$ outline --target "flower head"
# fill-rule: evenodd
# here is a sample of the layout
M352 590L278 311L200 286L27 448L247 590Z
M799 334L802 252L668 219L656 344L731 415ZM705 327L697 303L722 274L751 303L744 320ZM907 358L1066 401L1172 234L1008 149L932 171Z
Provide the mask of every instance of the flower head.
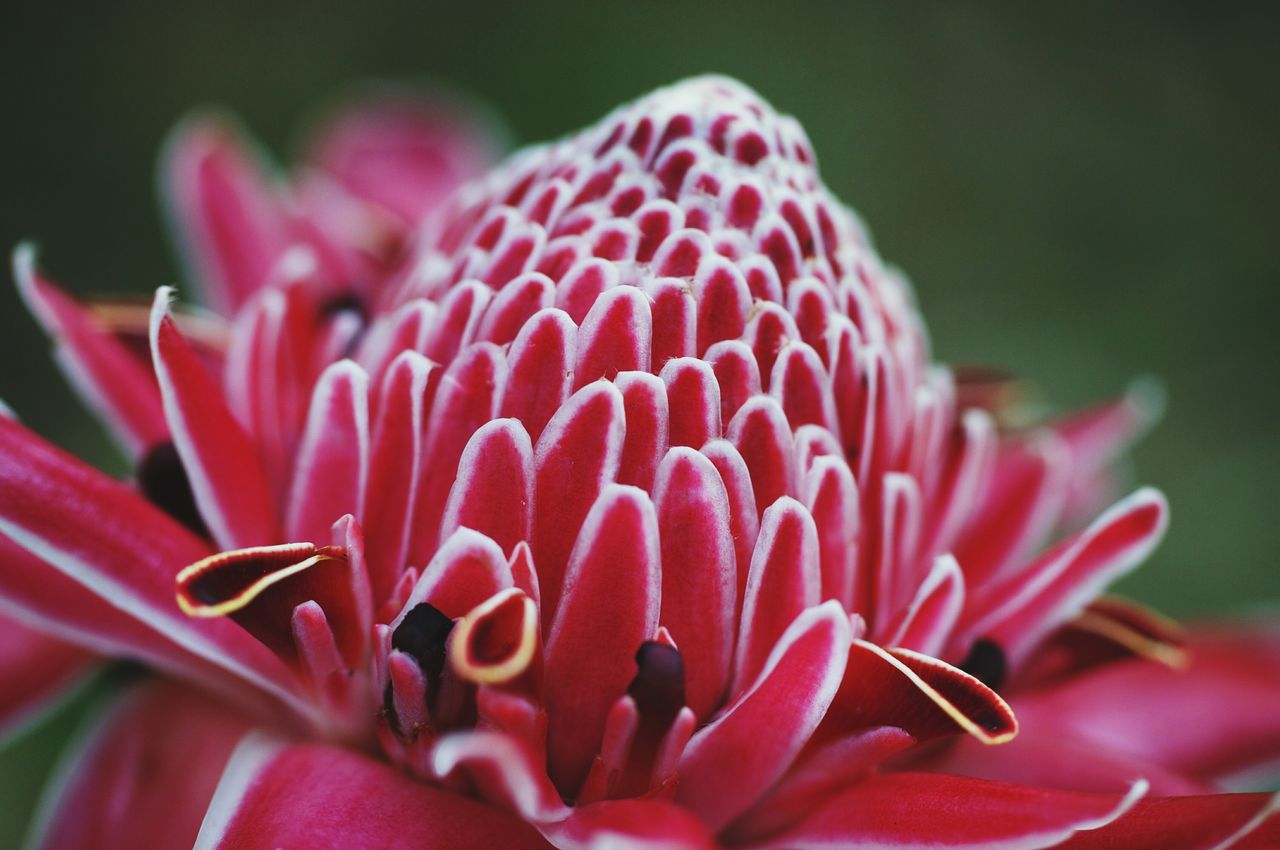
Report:
M270 184L225 124L196 121L182 128L168 150L171 207L214 315L175 309L173 291L160 289L148 317L131 307L82 307L61 293L19 252L18 283L76 380L137 464L133 487L96 475L9 421L0 422L0 527L14 568L51 576L46 589L6 573L0 591L42 627L110 654L131 655L237 706L201 757L220 766L249 724L224 773L163 792L182 801L204 847L325 839L372 846L865 846L1048 847L1071 837L1155 836L1146 824L1170 806L1191 830L1198 812L1266 841L1261 797L1139 801L1147 793L1186 793L1258 760L1258 750L1203 747L1187 759L1112 731L1089 711L1136 695L1106 680L1115 670L1183 683L1217 675L1215 695L1278 694L1254 668L1224 675L1211 646L1188 654L1175 627L1142 608L1099 594L1152 551L1167 524L1163 497L1144 488L1082 524L1108 490L1110 461L1151 422L1154 407L1144 390L1072 416L1024 427L1004 379L935 365L907 282L879 259L860 221L825 189L803 130L733 80L701 77L655 92L568 139L524 151L484 174L485 135L456 112L382 100L335 118L292 180ZM117 738L174 703L195 723L209 711L175 685L151 685L115 723ZM1275 718L1234 740L1280 750ZM1275 662L1276 635L1252 636L1243 645ZM1009 698L1037 721L1021 739ZM179 736L150 745L178 759Z

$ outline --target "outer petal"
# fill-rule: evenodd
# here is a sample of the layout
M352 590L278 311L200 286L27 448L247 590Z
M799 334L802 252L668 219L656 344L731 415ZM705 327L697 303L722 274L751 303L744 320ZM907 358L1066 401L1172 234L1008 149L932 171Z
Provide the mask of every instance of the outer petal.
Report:
M677 800L693 810L706 823L716 829L724 826L759 798L783 774L823 718L843 676L852 634L845 612L833 600L803 613L782 637L754 685L710 725L700 731L691 739L680 764Z
M1280 795L1240 794L1146 799L1139 802L1130 812L1115 822L1099 830L1081 833L1060 846L1064 850L1196 850L1269 850L1280 845Z
M1107 585L1142 562L1160 541L1167 525L1167 506L1161 494L1149 488L1137 491L1111 508L1084 531L1058 545L1006 581L984 588L958 629L962 642L984 638L997 644L1016 666L1039 639L1058 625L1079 613Z
M1145 791L1145 784L1138 783L1125 795L1087 794L1040 789L938 774L899 773L887 775L863 782L826 802L806 820L782 834L751 846L760 848L869 850L889 847L936 850L967 848L974 850L1036 850L1052 846L1080 830L1096 829L1112 822L1128 811Z
M201 514L217 542L226 549L269 544L279 540L279 526L269 484L253 442L236 421L224 401L220 387L205 370L168 313L172 289L161 287L157 292L152 311L150 332L152 352L166 415Z
M79 393L109 427L115 437L132 459L138 459L152 446L169 438L160 397L152 374L122 343L97 324L83 308L35 269L34 248L23 244L14 253L14 271L20 293L29 308L57 344L57 360Z
M67 754L45 802L33 846L39 850L186 847L193 842L224 765L248 725L245 719L205 696L172 683L152 682L137 688L120 699L77 746Z
M265 169L231 123L218 117L199 116L178 127L168 143L163 162L162 179L177 238L185 250L192 277L200 283L213 306L228 315L234 313L261 284L289 243L289 225L278 199L264 177Z
M442 97L419 97L406 92L383 92L342 105L314 132L307 158L311 165L329 174L356 196L380 206L412 223L440 205L459 184L476 176L492 163L498 151L493 129L473 112Z
M82 680L95 661L95 656L80 648L30 628L19 621L0 614L0 743L17 733L21 728L55 704Z
M236 749L217 788L195 844L196 850L295 847L341 847L351 850L439 850L546 848L546 843L531 827L499 810L454 793L424 785L389 766L345 749L315 744L284 745L256 734L246 737Z
M1018 703L1019 717L1045 734L1056 733L1119 754L1208 781L1275 767L1280 761L1280 630L1274 626L1249 630L1209 632L1193 636L1188 647L1189 667L1184 671L1138 658L1113 663L1044 691L1028 695Z
M205 544L123 485L70 458L10 420L0 417L0 531L112 605L186 650L309 713L285 683L290 681L277 658L233 624L222 620L194 621L181 614L173 594L176 572L208 554Z

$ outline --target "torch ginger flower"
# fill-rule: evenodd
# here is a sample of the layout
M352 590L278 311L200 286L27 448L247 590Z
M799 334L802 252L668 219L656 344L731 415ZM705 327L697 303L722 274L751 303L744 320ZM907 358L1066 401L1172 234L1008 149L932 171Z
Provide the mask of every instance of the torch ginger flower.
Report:
M1143 390L1074 415L1022 428L1005 379L935 365L907 283L878 258L860 221L825 190L801 128L732 80L702 77L656 92L566 140L520 152L487 173L489 136L459 112L392 99L359 105L327 124L292 180L270 180L231 126L215 118L184 124L167 151L165 178L174 219L211 312L179 308L165 287L150 308L72 301L18 251L20 292L54 339L61 363L134 463L133 481L114 481L0 418L0 592L6 611L4 718L30 715L101 656L138 658L163 675L129 689L80 744L50 801L34 846L650 847L1263 848L1280 842L1275 798L1217 793L1220 783L1280 757L1280 633L1264 628L1192 633L1101 591L1148 556L1167 525L1164 498L1144 488L1080 524L1108 490L1111 460L1151 422L1154 404Z

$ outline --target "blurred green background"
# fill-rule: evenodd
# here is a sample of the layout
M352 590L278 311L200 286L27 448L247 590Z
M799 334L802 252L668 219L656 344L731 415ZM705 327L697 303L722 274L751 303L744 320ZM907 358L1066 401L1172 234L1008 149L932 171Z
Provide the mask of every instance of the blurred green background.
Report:
M283 158L308 112L347 83L372 78L444 80L492 103L519 142L542 140L590 123L619 102L686 75L712 70L740 77L807 127L829 186L865 216L885 257L903 267L915 282L940 360L1002 364L1043 385L1054 403L1077 404L1115 393L1137 374L1160 376L1170 394L1166 420L1135 454L1140 479L1165 489L1173 506L1172 533L1149 565L1122 588L1177 615L1193 616L1280 600L1275 492L1280 470L1275 371L1280 297L1277 13L1275 4L1075 4L968 8L946 3L888 5L664 2L561 5L403 2L203 3L11 4L0 37L5 130L0 136L0 245L36 238L46 268L76 292L149 292L178 273L153 201L153 158L168 128L191 107L217 103L236 111ZM9 286L0 286L0 394L36 431L118 472L110 447L53 370L44 340ZM16 842L53 749L65 734L75 708L35 739L0 753L0 848Z

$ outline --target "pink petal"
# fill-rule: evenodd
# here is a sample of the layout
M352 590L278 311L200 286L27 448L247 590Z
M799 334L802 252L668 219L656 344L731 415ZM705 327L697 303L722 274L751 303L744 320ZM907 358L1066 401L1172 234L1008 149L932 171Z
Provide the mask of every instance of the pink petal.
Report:
M709 257L698 266L694 284L697 301L697 351L701 357L710 347L724 340L737 340L742 334L751 304L751 296L743 275L734 264L720 257Z
M693 356L695 347L696 331L695 303L685 280L677 278L657 278L644 286L645 293L651 301L652 330L651 353L651 370L658 373L671 359Z
M625 692L634 674L633 656L640 644L656 634L660 606L661 566L657 521L652 503L644 490L612 484L603 491L582 526L565 576L563 597L550 630L546 653L546 702L550 721L548 736L550 774L559 788L570 796L582 782L598 749L610 705Z
M1280 795L1256 794L1223 794L1196 796L1141 799L1127 814L1101 829L1080 833L1060 846L1064 850L1165 850L1176 847L1180 850L1269 850L1280 845Z
M31 628L22 621L0 612L0 741L6 740L54 706L80 683L95 663L96 657L83 649Z
M619 371L649 371L651 353L652 319L649 302L643 293L634 287L622 286L609 290L596 300L584 319L579 330L577 357L574 373L574 388L578 389L599 378L613 379Z
M23 244L14 253L14 272L19 290L28 308L54 340L59 363L78 392L110 428L114 436L133 460L140 459L150 447L169 439L159 393L153 376L125 346L96 322L89 313L36 269L34 248Z
M680 764L677 799L715 830L721 828L748 808L782 776L823 718L844 673L851 637L848 617L838 604L830 601L799 616L779 641L756 682L713 722L693 736Z
M749 470L757 509L761 514L780 497L794 494L794 478L792 442L792 432L782 408L774 399L764 396L756 396L747 401L728 425L727 435L744 459Z
M764 512L747 580L735 664L733 693L740 693L757 678L779 639L801 612L820 602L821 580L817 534L812 517L798 502L784 496Z
M0 532L92 592L96 606L111 605L188 652L282 700L305 716L312 711L291 689L285 668L267 650L228 621L192 621L179 610L173 591L177 571L209 554L205 544L127 488L60 452L10 420L0 416ZM126 644L151 640L111 614L90 622L120 636ZM89 596L77 594L68 598L75 603L74 617L63 615L73 629ZM31 562L7 564L9 570L29 568ZM28 592L40 605L39 590L28 586ZM156 650L172 660L172 649ZM48 591L68 586L58 581Z
M591 384L574 394L556 413L536 445L535 462L537 477L533 550L543 602L544 629L548 626L564 589L565 571L571 550L589 510L607 484L613 481L618 469L626 427L622 395L613 384L601 381Z
M960 627L961 641L983 638L996 644L1016 667L1037 641L1056 626L1078 614L1106 586L1141 563L1157 545L1167 525L1167 505L1159 492L1144 488L1114 506L1082 532L1058 545L1003 583L985 588L976 596Z
M517 544L531 538L534 495L533 451L528 434L517 419L497 419L484 424L470 438L460 460L456 479L449 496L442 525L441 536L445 539L461 526L476 530L497 542L504 552L512 552Z
M698 449L708 441L721 436L720 387L711 366L703 360L683 357L669 360L661 370L661 377L666 385L669 408L669 441L671 446L687 446Z
M682 808L666 801L654 799L630 799L597 803L576 809L569 818L545 829L545 834L559 848L570 850L612 850L625 847L629 850L715 850L718 846L704 825Z
M859 492L848 463L839 457L818 457L806 475L804 490L805 503L814 521L817 533L821 570L820 600L836 599L847 609L853 609L858 578L858 553L861 536L861 517Z
M662 587L661 621L681 648L685 668L688 704L699 717L706 717L719 705L727 687L733 647L737 584L735 554L732 544L728 495L716 467L705 457L688 447L671 448L659 469L654 495L661 537Z
M736 339L717 343L706 352L705 359L712 366L719 386L721 406L720 419L722 423L729 423L749 398L761 393L761 382L759 369L754 354L746 344Z
M387 371L381 394L380 407L371 448L370 467L361 513L368 543L368 557L375 602L379 604L387 597L407 562L413 519L418 497L420 471L426 462L424 446L427 413L439 382L439 370L422 355L407 350L398 356Z
M563 820L571 811L561 800L558 793L547 777L545 767L530 749L511 736L490 731L477 730L451 734L441 739L433 749L431 759L432 771L436 777L446 782L464 779L474 786L485 800L510 811L534 824L548 824Z
M253 443L228 410L216 381L208 374L168 314L172 290L163 287L158 290L153 304L150 333L153 357L167 420L202 517L220 546L229 549L272 543L279 539L279 528L272 494Z
M391 625L396 627L411 609L426 601L450 619L462 618L473 608L498 592L512 586L513 581L506 557L501 549L493 540L469 528L460 528L441 545L430 563L426 566L400 614Z
M419 97L406 93L382 92L341 105L314 131L307 157L308 163L337 179L349 191L396 214L411 224L441 204L456 187L480 174L495 161L497 151L494 128L480 116L442 97Z
M219 783L195 844L197 850L256 848L339 846L351 850L488 850L492 848L538 848L548 846L532 828L497 809L452 792L424 785L390 766L348 750L321 744L281 744L256 734L246 737L235 751Z
M176 234L185 249L192 278L198 281L211 305L231 316L259 288L289 243L289 224L280 203L264 175L266 169L232 123L219 117L197 116L178 127L166 146L162 175L169 211L174 221Z
M519 419L536 445L546 424L569 397L572 377L572 365L576 357L577 327L565 313L556 309L547 309L535 314L521 329L508 354L508 379L504 388L500 406L501 416Z
M975 850L1034 850L1055 845L1080 830L1096 829L1117 820L1133 807L1146 788L1140 782L1126 795L1087 794L1041 789L945 775L901 773L881 776L856 785L827 802L797 826L751 847L808 850L812 848L868 848L891 847L968 848Z
M289 540L324 541L333 523L342 516L359 512L368 472L370 446L367 374L351 360L342 360L328 367L318 381L296 459L286 527Z
M96 848L185 847L193 844L224 765L248 724L244 718L201 693L169 683L151 682L130 691L116 701L80 741L76 741L74 758L54 786L32 847L50 850L57 848Z
M411 563L420 563L431 555L439 540L439 531L450 489L454 483L463 451L473 434L495 415L498 395L505 380L506 362L501 349L490 343L477 343L464 350L444 373L429 414L424 459L415 507L408 558Z
M659 464L669 445L670 405L666 387L662 380L647 372L623 372L616 377L615 384L622 394L626 424L626 431L616 480L620 483L636 486L646 490L652 490Z
M926 655L938 656L942 652L963 609L965 597L964 575L953 557L945 555L936 559L933 568L918 589L915 597L896 622L886 630L885 645L911 649Z
M1028 695L1019 702L1019 715L1046 734L1066 736L1113 753L1157 765L1207 781L1265 772L1280 762L1280 642L1280 634L1273 626L1193 633L1186 652L1190 663L1184 671L1139 658L1118 661L1068 679L1062 685Z
M735 621L740 619L749 573L749 569L759 530L759 519L748 470L745 462L734 446L725 439L708 442L701 451L715 466L724 484L729 501L732 539L734 544L737 575L737 586L735 612Z

